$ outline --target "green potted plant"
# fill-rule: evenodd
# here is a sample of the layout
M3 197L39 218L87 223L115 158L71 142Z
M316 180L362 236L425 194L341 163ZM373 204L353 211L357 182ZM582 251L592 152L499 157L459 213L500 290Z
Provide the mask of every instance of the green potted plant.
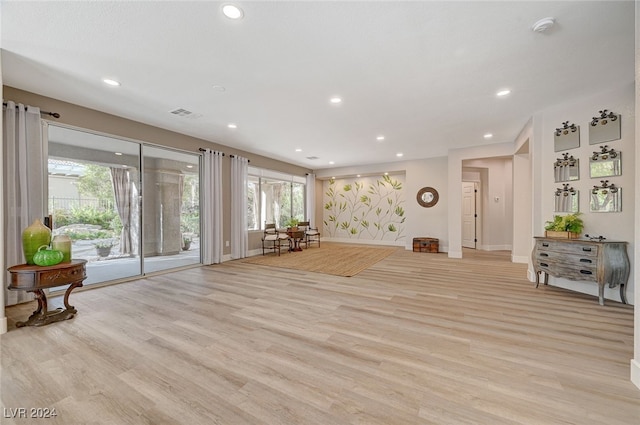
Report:
M563 216L555 215L553 221L547 221L545 227L545 237L551 237L567 239L572 239L579 238L584 228L584 223L580 217L581 213L568 214Z
M297 218L293 217L291 217L285 222L285 226L289 229L293 231L297 231L298 229L299 220Z
M185 235L183 235L182 242L183 242L182 246L182 250L185 251L189 250L192 240L189 236Z
M100 241L94 244L97 254L101 257L107 257L109 256L111 252L111 248L113 247L113 242L109 240L103 240L105 241Z

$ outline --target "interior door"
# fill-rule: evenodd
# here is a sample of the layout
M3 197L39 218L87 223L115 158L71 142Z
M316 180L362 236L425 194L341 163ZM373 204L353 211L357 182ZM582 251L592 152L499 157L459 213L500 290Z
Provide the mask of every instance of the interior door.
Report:
M476 183L472 182L462 182L462 246L468 248L476 249L476 221L477 217L476 210Z

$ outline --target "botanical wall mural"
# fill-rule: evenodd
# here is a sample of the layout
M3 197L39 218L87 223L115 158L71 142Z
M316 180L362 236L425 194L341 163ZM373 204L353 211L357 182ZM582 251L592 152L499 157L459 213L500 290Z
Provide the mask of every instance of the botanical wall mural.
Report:
M331 179L323 183L323 213L324 233L327 237L372 240L380 240L393 241L404 240L405 221L404 198L403 186L404 182L404 176L392 176L385 175L378 177L351 178L335 180Z

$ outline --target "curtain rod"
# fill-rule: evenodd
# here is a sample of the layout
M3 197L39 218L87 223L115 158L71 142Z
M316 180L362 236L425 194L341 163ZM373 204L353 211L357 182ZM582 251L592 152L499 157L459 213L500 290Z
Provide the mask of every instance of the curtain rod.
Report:
M60 114L55 112L42 111L41 109L40 114L47 115L51 116L55 118L60 118ZM3 106L7 106L7 102L3 102ZM29 109L27 108L29 107L25 107L25 110ZM16 108L18 108L18 105L16 105Z
M199 148L200 153L201 152L204 152L208 149L203 148ZM221 151L222 156L224 156L226 155L222 152Z
M236 156L232 154L228 155L231 157L229 158L233 158ZM251 160L247 159L247 162L250 163L250 161Z

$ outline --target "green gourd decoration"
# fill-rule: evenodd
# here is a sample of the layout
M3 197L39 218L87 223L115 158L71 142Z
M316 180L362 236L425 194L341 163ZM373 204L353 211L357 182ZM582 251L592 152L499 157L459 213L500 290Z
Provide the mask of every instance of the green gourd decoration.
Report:
M42 245L38 250L33 256L33 260L36 265L43 266L50 266L58 264L62 262L64 255L61 251L49 249L47 245Z
M23 251L25 258L27 264L32 265L34 264L33 257L38 250L42 245L49 245L51 241L51 230L47 227L37 218L33 223L22 232L22 237Z

